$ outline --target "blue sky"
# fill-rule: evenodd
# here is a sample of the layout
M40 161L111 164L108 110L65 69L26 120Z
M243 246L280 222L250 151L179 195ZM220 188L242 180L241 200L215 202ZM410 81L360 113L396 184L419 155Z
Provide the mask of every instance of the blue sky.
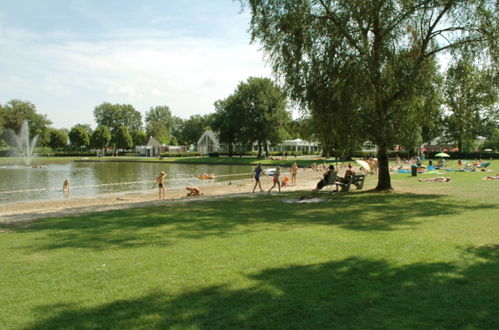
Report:
M25 0L9 1L3 0L0 9L0 104L15 98L35 103L38 113L46 114L56 128L68 128L79 123L88 123L95 127L93 108L103 102L131 104L143 114L152 106L168 105L174 114L185 119L194 114L206 114L214 111L213 102L228 96L240 82L251 76L270 77L270 67L266 65L257 45L251 45L248 32L249 12L241 12L239 1L225 0L204 1L192 0L179 1L77 0Z

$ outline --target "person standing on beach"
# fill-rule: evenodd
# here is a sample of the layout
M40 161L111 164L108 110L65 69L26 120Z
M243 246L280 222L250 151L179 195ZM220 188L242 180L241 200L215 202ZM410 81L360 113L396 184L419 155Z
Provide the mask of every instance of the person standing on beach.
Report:
M290 170L291 176L291 185L296 185L296 179L298 171L298 168L297 163L295 163L291 166Z
M69 195L70 185L69 180L67 177L63 183L63 192L66 197Z
M254 170L252 175L252 179L253 177L255 181L255 184L252 192L254 193L257 186L258 184L261 193L263 190L261 186L260 177L260 176L263 171L261 167L261 164L258 164L256 168Z
M269 189L268 194L270 195L271 190L277 185L280 193L281 191L281 185L279 180L280 172L280 167L278 166L275 171L273 175L273 186Z
M155 183L157 183L159 188L159 199L165 199L166 197L166 191L164 185L164 179L167 174L163 171L162 171L158 177L156 179Z

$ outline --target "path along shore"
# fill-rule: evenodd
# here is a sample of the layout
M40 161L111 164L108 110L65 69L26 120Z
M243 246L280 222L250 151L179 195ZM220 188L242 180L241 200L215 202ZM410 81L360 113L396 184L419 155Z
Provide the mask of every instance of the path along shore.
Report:
M131 208L185 202L196 200L206 200L236 197L246 197L257 194L267 194L267 190L272 186L272 177L263 176L261 182L264 193L257 190L252 194L254 179L247 179L232 181L230 185L226 182L202 186L204 196L194 197L187 197L185 189L167 189L165 200L158 200L158 192L157 188L148 193L139 193L99 195L93 198L74 198L61 196L60 200L39 201L4 204L0 205L0 223L28 222L43 218L81 215L88 213ZM281 192L299 191L297 190L311 191L322 176L322 172L315 172L310 169L300 169L297 178L297 185L282 188ZM288 170L284 169L281 172L281 181L284 176L290 177ZM273 195L278 194L277 186L272 191ZM344 175L342 170L338 175Z

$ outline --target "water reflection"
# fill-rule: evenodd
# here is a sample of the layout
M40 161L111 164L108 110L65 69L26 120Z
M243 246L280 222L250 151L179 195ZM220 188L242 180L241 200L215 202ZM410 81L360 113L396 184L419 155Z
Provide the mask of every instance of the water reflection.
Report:
M253 170L253 166L229 165L197 165L157 163L85 162L70 162L66 163L49 164L44 168L34 168L22 166L0 166L0 203L6 203L20 201L55 199L64 199L63 186L64 179L68 178L71 185L70 197L81 197L96 196L101 194L123 192L150 192L155 179L161 171L165 171L168 175L165 180L166 188L180 188L189 185L202 185L239 179L248 177ZM196 177L202 172L207 173L215 173L216 180L200 180Z

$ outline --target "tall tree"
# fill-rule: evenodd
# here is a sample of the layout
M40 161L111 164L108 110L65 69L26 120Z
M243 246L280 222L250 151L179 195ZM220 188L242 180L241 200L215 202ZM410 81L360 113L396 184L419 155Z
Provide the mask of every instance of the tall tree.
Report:
M267 78L263 78L249 77L246 82L241 82L236 89L235 94L239 110L243 112L244 119L242 123L242 130L241 134L245 140L252 143L256 142L258 146L258 157L262 155L262 146L268 154L268 142L272 145L280 143L286 135L286 128L291 120L290 114L286 110L286 96L277 85Z
M236 95L231 95L225 99L216 101L214 105L216 110L213 125L213 129L219 132L219 137L220 141L228 145L228 156L232 158L234 145L238 142L243 142L241 134L244 121L244 112L240 109Z
M189 144L196 144L203 133L207 129L211 129L213 125L214 114L209 114L205 115L193 115L188 118L184 123L181 135L181 139L184 143Z
M173 119L172 114L168 106L158 106L154 107L151 107L145 116L146 132L148 136L152 136L162 144L168 144L170 140L170 134L173 124Z
M185 124L185 121L181 118L173 115L172 120L171 135L176 142L181 145L188 144L182 138L182 131Z
M16 99L13 99L6 103L2 108L0 115L2 116L3 126L4 129L10 129L18 133L25 119L28 123L30 136L38 135L39 137L38 142L44 145L48 145L49 139L49 127L52 123L45 115L37 113L35 105L29 102Z
M148 138L147 134L143 131L134 131L130 133L132 137L133 145L137 146L138 145L143 145L147 143L148 139Z
M106 126L98 126L94 131L92 134L91 139L91 143L92 147L97 148L99 148L103 150L108 147L111 141L111 134L110 129Z
M125 149L129 149L133 147L133 141L132 137L129 132L128 128L126 126L122 126L117 129L115 139L117 148Z
M67 130L61 129L55 129L51 128L53 129L49 129L49 135L48 133L49 139L48 144L52 149L53 150L58 150L66 147L68 143L68 135Z
M126 104L113 104L106 102L94 108L94 114L95 120L98 126L107 126L113 134L120 126L126 126L130 132L142 130L142 116L140 112L136 110L132 105Z
M290 96L312 111L318 113L331 113L344 118L343 112L358 111L359 125L357 132L376 144L379 167L377 190L392 190L388 164L388 149L404 132L400 128L412 130L421 129L421 125L410 125L420 118L413 111L422 112L426 107L404 107L419 100L418 83L427 76L425 72L437 54L466 46L473 50L486 49L491 57L483 58L484 62L497 61L497 28L498 24L495 1L473 0L294 0L241 0L248 5L252 14L250 30L253 41L261 43L274 69ZM321 100L332 89L350 92L353 104L346 108L331 95L332 106Z
M465 55L454 61L448 70L445 81L445 104L450 113L445 121L447 124L447 132L450 138L456 142L460 151L466 151L471 148L476 138L484 129L488 124L488 119L497 108L497 95L498 87L494 83L490 72L479 70L474 64L470 57Z
M90 145L90 137L92 133L92 131L89 125L88 124L82 125L83 124L78 124L74 126L73 126L70 131L68 135L69 137L70 143L73 148L80 149L88 148Z

